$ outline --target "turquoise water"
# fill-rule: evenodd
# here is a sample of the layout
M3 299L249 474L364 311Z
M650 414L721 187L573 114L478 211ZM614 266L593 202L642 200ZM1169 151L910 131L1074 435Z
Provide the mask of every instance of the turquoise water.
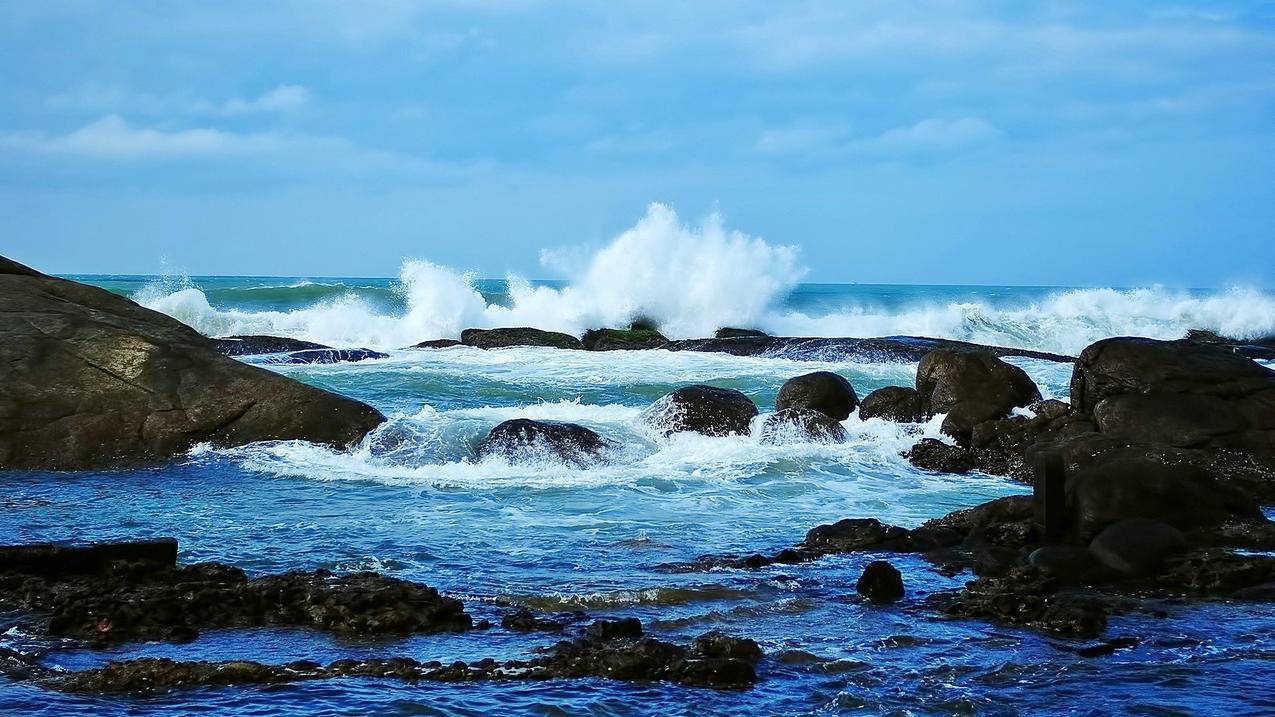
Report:
M751 358L660 351L596 353L531 348L403 350L411 342L447 335L450 324L517 317L567 329L606 303L546 282L522 289L499 281L476 282L481 307L466 294L398 280L333 279L91 277L93 282L170 312L209 334L255 331L388 349L389 359L327 366L270 366L271 370L367 401L391 418L362 445L345 453L291 441L227 449L198 448L169 466L107 473L8 473L0 484L0 543L176 536L183 561L219 560L258 574L296 568L369 569L429 583L463 600L475 619L498 619L515 604L551 612L583 610L593 617L639 616L652 634L679 642L714 628L758 640L767 654L755 689L734 692L589 680L523 684L434 685L353 679L272 687L202 689L141 698L67 696L0 681L0 714L520 714L1263 714L1275 711L1275 628L1267 605L1168 602L1166 618L1117 614L1108 633L1138 635L1141 645L1105 658L1083 659L1036 633L977 622L942 620L919 606L926 593L958 586L967 576L945 577L916 556L888 556L903 572L909 593L900 605L878 609L857 600L853 585L872 554L831 557L806 565L674 574L657 566L707 553L771 551L793 544L816 524L862 515L907 525L1025 488L995 477L935 475L913 469L899 454L937 425L911 428L850 417L847 444L764 446L751 437L652 436L637 416L660 395L692 382L742 389L767 413L785 379L820 368L841 372L862 395L879 386L912 383L915 364ZM1262 332L1261 293L1082 290L1046 288L799 285L744 319L763 328L818 327L848 335L920 333L1075 352L1097 332L1179 335L1194 325L1221 329L1242 317L1249 332ZM442 660L525 657L553 636L492 631L355 642L297 630L220 630L185 645L133 644L97 652L29 636L12 617L0 622L0 646L36 654L48 665L70 670L142 655L268 661L399 655ZM499 421L521 416L579 422L623 443L625 452L610 466L577 470L547 460L527 466L475 459L472 445ZM1052 396L1066 399L1070 365L1014 358ZM699 303L704 317L658 315L677 306L642 312L674 326L718 322L711 298Z

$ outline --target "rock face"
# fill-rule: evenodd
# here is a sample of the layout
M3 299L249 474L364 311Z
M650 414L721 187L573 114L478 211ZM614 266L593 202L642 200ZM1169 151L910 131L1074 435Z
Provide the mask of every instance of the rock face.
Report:
M1205 330L1194 329L1188 331L1185 340L1194 343L1220 346L1234 353L1254 359L1267 360L1275 360L1275 336L1270 336L1254 339L1233 339L1221 336L1217 333Z
M942 413L949 414L943 425L943 431L963 443L968 441L974 427L982 422L1008 416L1013 408L1028 405L1040 399L1039 389L1023 370L1007 363L986 351L940 349L926 354L921 360L917 373L916 386L920 401L922 415L927 418Z
M893 565L886 561L874 561L867 565L856 585L857 591L875 603L889 603L894 602L902 598L904 594L904 586L901 574Z
M695 432L711 436L722 436L749 433L751 420L758 415L758 409L751 399L738 390L720 388L704 385L694 385L679 389L661 398L643 413L642 421L664 435L686 431Z
M461 344L483 349L489 349L524 346L534 346L567 349L583 349L583 344L575 337L564 333L548 331L527 327L518 327L514 328L480 329L473 328L462 331Z
M859 408L860 419L881 418L885 420L903 423L913 423L921 420L921 407L919 394L914 388L891 386L872 391L861 402Z
M1085 349L1077 361L1071 384L1072 406L1078 411L1092 416L1100 432L1134 442L1165 444L1182 448L1218 448L1270 455L1275 454L1275 372L1221 346L1184 341L1161 341L1133 338L1115 338L1098 342Z
M838 421L845 421L858 404L857 395L848 380L838 374L825 371L820 371L792 378L781 387L776 399L776 411L783 411L787 409L806 409L820 412Z
M844 443L847 439L847 434L839 422L825 414L809 409L788 408L770 415L763 424L760 433L760 442L768 444L778 444L794 441L813 441L829 443Z
M318 349L328 349L332 347L313 342L291 338L260 335L237 335L227 337L211 339L217 351L228 356L238 356L280 353Z
M239 445L263 440L300 439L340 446L350 446L385 419L369 406L223 356L209 340L178 321L102 289L47 276L0 257L0 364L6 367L0 378L0 468L73 470L102 468L166 460L203 441L219 445Z
M619 446L588 428L577 424L519 419L515 419L498 424L479 445L477 451L480 457L497 455L512 463L542 461L547 456L553 456L565 463L578 467L586 467L606 460L607 454Z
M668 339L656 330L649 328L633 328L628 330L614 329L598 329L587 331L581 342L586 350L600 351L621 350L642 350L658 348L667 343Z

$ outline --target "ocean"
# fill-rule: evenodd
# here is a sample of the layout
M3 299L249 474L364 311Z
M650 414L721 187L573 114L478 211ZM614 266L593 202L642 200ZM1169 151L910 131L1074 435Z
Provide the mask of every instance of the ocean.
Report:
M368 402L390 419L350 452L287 441L226 449L200 446L170 465L112 472L6 473L0 485L0 543L177 537L183 562L218 560L257 574L295 569L373 570L434 585L493 623L514 607L641 619L651 635L682 642L713 628L759 641L766 653L757 687L739 692L595 680L478 684L417 684L368 679L179 691L147 697L90 697L51 693L26 684L0 682L0 714L448 715L1021 714L1256 714L1274 708L1275 625L1265 605L1165 601L1162 616L1115 615L1107 635L1137 635L1138 647L1091 660L1062 648L1082 644L983 622L946 620L919 606L925 594L960 586L970 574L947 576L916 555L888 556L903 574L909 595L898 606L874 607L855 599L854 583L872 554L855 554L757 570L671 573L658 566L708 553L771 552L793 544L816 524L869 515L905 527L1027 487L995 476L933 474L913 468L900 454L922 436L939 436L937 421L915 427L849 417L847 443L763 445L753 437L656 436L644 431L636 417L661 395L692 382L740 389L768 413L784 380L814 370L834 370L849 379L861 397L879 386L913 384L916 364L653 351L591 352L535 348L414 350L405 347L473 327L528 325L574 333L650 318L671 338L704 336L725 325L799 336L923 335L1074 354L1096 339L1120 334L1175 338L1196 327L1238 337L1275 334L1275 295L1256 288L1212 290L803 284L779 256L754 255L705 262L702 272L668 276L616 259L570 283L480 279L426 262L407 262L395 278L75 276L170 314L208 335L271 334L387 351L387 359L327 365L269 365L270 370ZM0 647L38 655L46 665L72 670L137 656L277 661L401 655L444 661L523 657L556 637L494 630L403 639L351 640L298 630L215 630L188 644L142 643L97 650L31 635L14 618L0 624ZM581 470L549 460L519 465L475 458L473 446L493 425L516 416L582 423L625 446L618 460ZM1071 365L1014 357L1049 397L1067 399Z

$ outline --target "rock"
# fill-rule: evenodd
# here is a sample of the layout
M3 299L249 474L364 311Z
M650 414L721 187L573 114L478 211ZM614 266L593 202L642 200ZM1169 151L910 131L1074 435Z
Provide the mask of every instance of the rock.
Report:
M842 519L832 524L816 526L806 534L802 546L824 552L849 552L867 549L910 551L914 548L909 530L900 527L884 524L874 518Z
M44 275L5 259L0 259L0 364L6 367L0 378L0 468L71 470L98 469L161 461L183 454L197 443L231 446L267 440L306 440L342 447L352 445L385 419L371 407L219 354L213 343L180 322L102 289Z
M951 445L934 438L927 438L920 441L911 448L907 455L908 460L916 467L941 473L963 473L973 470L979 466L980 461L973 451L964 447Z
M891 386L875 390L865 396L859 406L859 417L864 420L872 418L881 418L885 420L904 423L914 423L921 420L920 394L914 388Z
M811 441L830 443L844 443L848 437L843 427L839 422L825 414L814 410L789 408L777 412L767 417L760 430L760 442L767 444L780 444L788 442Z
M463 345L460 341L453 339L435 339L421 342L412 346L412 348L421 349L440 349Z
M1163 522L1141 518L1131 518L1112 524L1099 533L1090 544L1089 550L1102 564L1123 575L1132 577L1155 574L1169 556L1182 552L1187 548L1186 539L1180 531Z
M586 427L572 423L541 421L526 419L513 419L502 423L493 428L477 447L477 453L482 459L496 454L510 463L543 461L547 455L568 464L583 468L605 461L608 453L617 449L618 445Z
M1110 449L1089 460L1087 464L1067 476L1068 502L1079 539L1088 541L1109 525L1130 518L1143 518L1161 521L1181 530L1215 526L1231 520L1263 522L1264 518L1258 505L1241 491L1217 481L1207 468L1182 459L1172 449L1156 451L1138 445Z
M1205 330L1193 329L1188 331L1185 338L1188 342L1216 345L1251 359L1264 360L1275 360L1275 336L1270 336L1254 339L1235 339L1221 336L1217 333Z
M763 652L757 642L746 638L737 638L729 636L719 631L711 631L696 638L693 644L693 650L701 655L717 658L729 658L742 660L750 664L755 664L763 658Z
M848 380L838 374L825 371L819 371L789 379L781 388L776 399L776 412L788 409L807 409L821 412L838 421L845 421L858 404L857 395Z
M742 356L774 355L792 359L828 361L851 359L869 361L918 362L929 352L938 349L973 350L989 352L996 356L1017 356L1070 363L1074 358L1053 353L1008 347L985 346L972 343L925 337L901 336L870 338L777 337L762 335L749 335L724 338L714 338L675 340L663 347L672 351L682 350L725 353Z
M322 344L293 338L258 335L236 335L221 338L211 339L218 352L228 356L237 356L292 352L297 351L332 348Z
M509 347L528 346L550 347L564 349L582 349L583 346L578 338L564 333L548 331L527 327L518 327L514 328L480 329L473 328L462 331L461 344L483 349L492 349Z
M160 566L175 567L178 550L177 541L171 537L154 540L98 543L85 545L39 544L0 546L0 574L9 573L36 575L47 578L60 578L106 572L115 562L145 563Z
M1067 545L1054 545L1038 548L1028 555L1027 563L1064 584L1071 585L1083 584L1096 575L1101 565L1092 553L1084 547Z
M504 615L501 621L501 626L506 629L517 632L530 632L534 631L559 632L565 628L564 623L538 617L528 609L520 608L514 612Z
M667 338L654 329L594 329L586 332L582 340L583 349L597 351L624 350L642 350L659 348L668 342Z
M1074 653L1082 657L1090 658L1109 655L1121 649L1130 649L1135 647L1140 643L1136 637L1128 636L1121 636L1109 640L1105 640L1099 643L1078 648L1064 645L1055 645L1055 647Z
M364 348L356 349L316 349L294 352L286 355L277 360L268 360L264 363L301 364L328 364L344 362L357 362L372 359L380 359L389 358L388 354L379 352Z
M1164 444L1182 448L1228 449L1265 455L1275 454L1275 372L1223 347L1187 341L1163 341L1135 338L1117 338L1100 341L1086 348L1078 359L1071 383L1072 403L1076 410L1092 417L1101 433L1132 442Z
M856 584L856 590L874 603L888 603L895 602L904 596L904 586L901 574L893 565L886 561L877 560L868 564Z
M934 594L925 603L953 617L986 619L1005 624L1034 628L1055 635L1077 637L1093 637L1102 633L1107 624L1107 610L1099 601L1091 597L1061 591L1059 581L1029 567L1014 568L1002 576L979 578L968 583L963 590Z
M624 618L615 620L599 620L586 627L584 635L595 640L611 640L619 638L639 638L644 634L640 620L636 618Z
M694 385L679 389L661 398L643 413L642 420L663 435L686 431L691 431L710 436L722 436L749 433L751 420L759 414L756 405L744 394L737 390L720 388L704 385Z
M713 338L720 339L725 339L745 337L768 337L769 335L762 331L754 329L725 327L716 330Z
M922 416L927 418L942 413L949 414L943 430L963 444L968 443L974 426L982 422L1008 416L1013 408L1028 405L1041 399L1038 388L1022 369L1007 363L987 351L940 349L924 355L918 368L916 387L920 398Z

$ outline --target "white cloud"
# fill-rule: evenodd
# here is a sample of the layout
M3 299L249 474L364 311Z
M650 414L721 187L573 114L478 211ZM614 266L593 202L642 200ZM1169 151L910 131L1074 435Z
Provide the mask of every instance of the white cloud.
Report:
M965 117L953 120L927 118L908 126L896 127L868 140L854 143L856 148L888 153L927 152L953 150L989 141L999 136L1000 132L988 122L976 117Z
M764 152L780 154L825 149L842 145L851 137L852 129L848 122L802 120L786 126L768 129L760 134L756 143L757 149Z
M180 130L168 130L133 126L117 115L109 115L61 136L30 132L0 134L0 146L36 152L74 155L97 158L134 158L215 155L277 149L282 144L279 138L265 134L238 134L211 128L196 128Z
M120 86L89 82L73 90L49 96L44 103L48 108L60 111L121 113L163 116L179 115L202 116L238 116L243 115L292 112L304 108L312 100L312 94L306 87L295 84L282 84L254 98L235 97L222 101L215 101L208 98L180 92L162 95L132 91Z
M304 86L288 84L281 85L266 93L254 99L233 98L220 106L219 114L230 116L258 113L295 111L305 106L310 101L310 93Z

